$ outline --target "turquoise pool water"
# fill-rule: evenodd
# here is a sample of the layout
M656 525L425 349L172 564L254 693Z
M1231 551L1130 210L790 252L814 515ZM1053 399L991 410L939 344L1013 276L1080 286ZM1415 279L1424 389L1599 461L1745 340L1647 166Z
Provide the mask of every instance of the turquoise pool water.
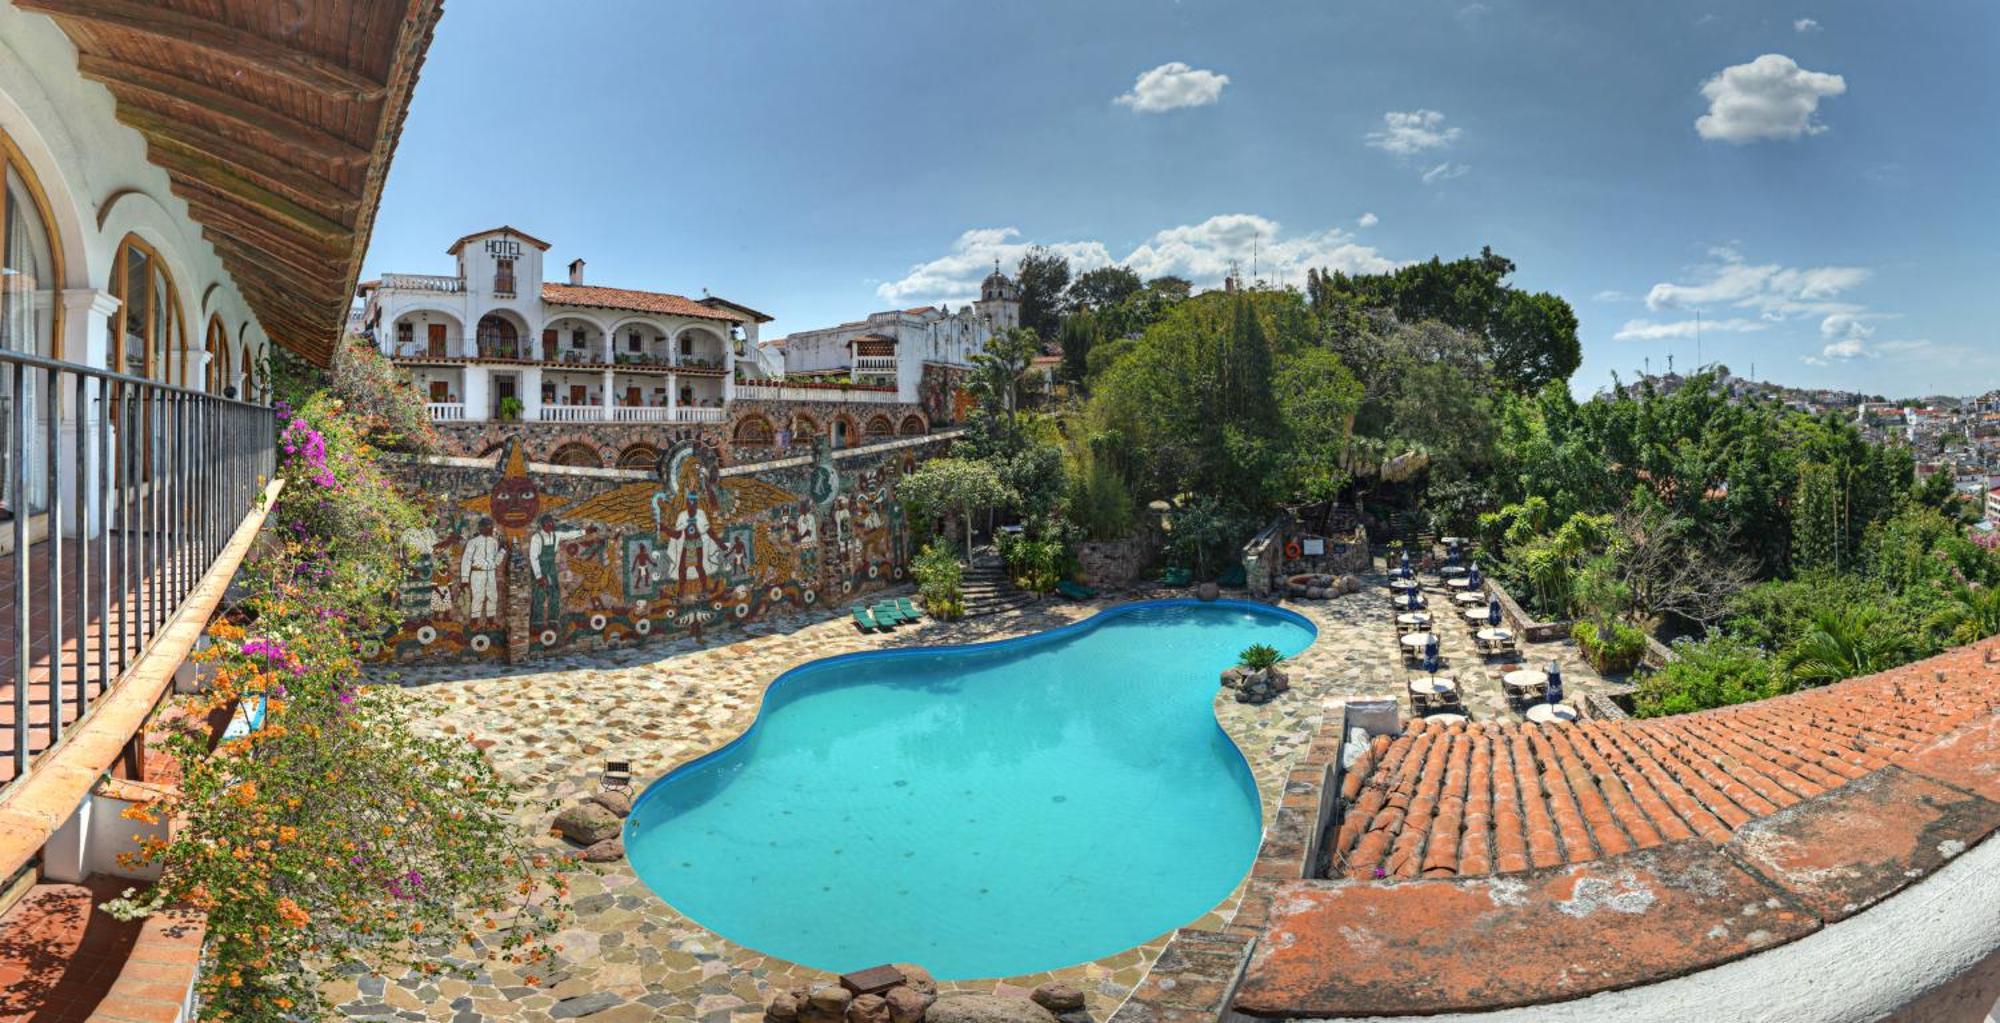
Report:
M1218 676L1251 643L1267 643L1290 655L1311 643L1315 628L1298 615L1246 602L1160 601L1121 606L1066 628L1000 643L855 654L806 664L780 677L767 693L759 721L741 740L662 778L645 790L627 823L627 852L639 876L678 911L735 943L816 968L845 971L889 961L917 962L945 980L1003 976L1063 967L1121 951L1198 918L1230 893L1253 862L1260 836L1260 801L1246 763L1212 716Z

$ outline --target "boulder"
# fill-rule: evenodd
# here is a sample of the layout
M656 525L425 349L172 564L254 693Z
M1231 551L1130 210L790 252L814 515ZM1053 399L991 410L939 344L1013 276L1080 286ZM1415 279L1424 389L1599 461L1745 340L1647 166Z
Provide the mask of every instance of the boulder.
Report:
M1227 669L1221 673L1221 685L1226 688L1235 689L1240 689L1251 673L1249 669L1239 666Z
M765 1023L796 1023L799 1017L799 1002L795 994L788 991L780 991L772 999L765 1011L764 1018Z
M601 791L589 797L586 801L603 807L621 818L627 817L632 810L632 796L630 791L613 789Z
M1055 1023L1055 1016L1040 1006L1026 999L1005 997L991 994L951 993L941 997L932 1005L925 1018L926 1023Z
M847 1010L853 999L852 994L838 984L828 984L814 988L799 1011L799 1023L844 1023Z
M1337 584L1340 594L1351 594L1359 592L1363 586L1359 577L1350 574L1341 576Z
M622 821L615 813L596 803L583 803L562 811L555 820L555 829L570 841L582 846L588 846L619 835L622 829Z
M1218 584L1211 582L1205 582L1198 585L1196 592L1197 598L1203 601L1212 601L1218 599L1220 593Z
M894 963L895 968L905 976L904 984L933 1000L937 996L938 988L933 976L923 967L908 963Z
M1062 1013L1084 1008L1085 997L1083 992L1074 986L1058 982L1049 982L1036 987L1030 996L1034 1002L1053 1013Z
M585 848L582 853L582 858L587 862L598 863L611 862L623 859L625 855L622 839L614 837L595 842Z
M890 1023L921 1023L927 1010L934 998L904 983L891 988L882 994L887 1006Z
M853 998L847 1009L846 1016L847 1023L891 1023L887 1000L878 994L863 994Z

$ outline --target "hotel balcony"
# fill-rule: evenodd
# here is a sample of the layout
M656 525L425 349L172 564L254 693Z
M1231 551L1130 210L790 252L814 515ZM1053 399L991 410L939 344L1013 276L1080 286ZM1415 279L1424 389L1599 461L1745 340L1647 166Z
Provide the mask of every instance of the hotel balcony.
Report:
M466 289L465 280L452 276L397 273L384 273L380 279L380 287L385 290L395 290L449 294L463 293Z

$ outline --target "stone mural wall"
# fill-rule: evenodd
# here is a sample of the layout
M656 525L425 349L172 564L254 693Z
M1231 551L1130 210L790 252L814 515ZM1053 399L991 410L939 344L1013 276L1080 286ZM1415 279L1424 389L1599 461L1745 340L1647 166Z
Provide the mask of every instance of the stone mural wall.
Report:
M923 365L919 382L919 399L923 411L934 428L964 422L976 403L967 389L971 374L967 368L927 362Z
M911 437L834 453L822 439L801 455L760 465L723 468L709 445L686 439L666 450L650 471L532 465L518 436L487 458L445 457L404 464L401 481L427 508L431 522L405 536L406 576L400 599L401 622L364 652L384 661L526 660L553 653L631 644L736 626L771 614L842 602L906 578L910 550L906 515L896 495L896 482L950 438Z

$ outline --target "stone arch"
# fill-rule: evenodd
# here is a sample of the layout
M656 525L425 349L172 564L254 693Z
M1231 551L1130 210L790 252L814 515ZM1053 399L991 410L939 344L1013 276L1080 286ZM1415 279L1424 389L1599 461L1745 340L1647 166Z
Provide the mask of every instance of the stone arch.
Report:
M738 419L732 429L732 443L737 445L763 447L774 443L775 432L771 421L760 413L750 413Z
M482 315L476 325L476 351L480 356L492 358L524 358L530 341L528 324L520 314L510 309L495 308Z
M552 452L549 460L552 464L575 467L603 468L603 456L594 445L579 441L572 441L561 445Z
M922 415L913 412L906 415L902 418L897 431L901 437L922 436L928 434L928 427Z
M791 429L793 437L802 441L808 441L819 434L820 426L816 419L811 415L803 411L793 412L791 423Z
M465 325L460 314L435 306L418 304L398 310L390 323L383 327L391 340L390 350L397 355L428 355L428 325L433 319L442 320L446 325L445 355L460 355L464 352L452 350L452 337L454 330L459 338L459 348L467 346ZM406 321L410 324L407 341L401 328Z
M551 315L542 323L542 336L531 340L530 346L538 358L553 361L565 358L565 353L578 352L580 357L593 352L608 359L610 330L600 318L583 313L566 311ZM578 327L587 328L583 346L578 347L573 344L573 331ZM595 332L595 338L590 337L590 332Z
M844 413L837 413L831 419L828 436L833 450L839 450L851 447L858 443L862 433L851 415Z
M651 471L657 467L661 454L659 449L648 443L640 442L629 445L620 452L617 459L617 468L623 469Z
M872 441L889 438L895 436L895 427L888 415L879 413L869 417L865 422L863 429L863 435L865 439Z
M691 324L680 328L672 333L672 342L678 359L684 362L691 360L715 361L719 364L727 359L730 348L730 341L726 334L706 324Z

